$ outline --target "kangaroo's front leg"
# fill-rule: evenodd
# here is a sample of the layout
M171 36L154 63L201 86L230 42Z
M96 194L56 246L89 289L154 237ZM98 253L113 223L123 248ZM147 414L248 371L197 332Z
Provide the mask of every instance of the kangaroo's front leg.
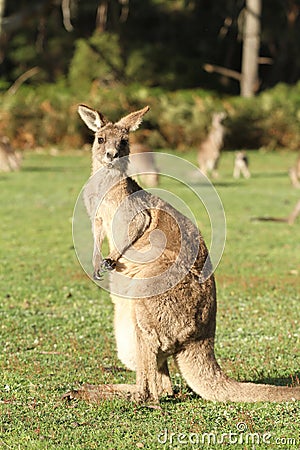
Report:
M110 257L108 257L103 260L101 265L103 270L107 270L110 271L115 269L117 260L119 259L121 255L117 255L113 258L112 256L114 255L110 254Z
M111 270L115 269L117 261L121 258L128 249L140 238L150 225L151 219L151 214L147 211L142 211L133 216L131 221L127 220L125 213L117 226L113 227L113 240L115 244L115 248L111 250L110 254L103 260L102 267L107 270Z
M102 278L101 274L102 270L103 260L102 261L101 249L105 234L104 235L104 231L102 223L102 219L100 218L95 217L94 221L93 222L93 234L94 242L93 257L92 261L93 265L93 278L96 280L101 280Z

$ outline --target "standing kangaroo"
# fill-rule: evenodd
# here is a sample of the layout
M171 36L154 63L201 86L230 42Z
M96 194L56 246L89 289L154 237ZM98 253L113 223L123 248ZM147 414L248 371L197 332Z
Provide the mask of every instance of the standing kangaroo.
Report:
M295 164L289 171L289 175L292 185L296 188L300 188L300 154Z
M141 183L148 187L157 187L159 179L158 170L155 163L154 154L150 147L144 143L135 142L130 145L130 155L139 155L136 157L130 158L129 164L131 165L130 169L132 173L135 172L139 174L138 177L141 181Z
M235 155L235 157L233 175L234 178L240 178L241 173L242 175L247 179L251 177L251 175L249 169L249 163L247 155L245 151L237 151Z
M300 200L299 200L294 207L289 216L285 217L272 217L268 216L262 217L256 217L251 220L256 221L275 222L279 223L280 222L284 222L290 224L288 225L293 225L295 221L300 214Z
M103 269L111 271L111 290L120 294L112 294L115 311L114 324L118 355L127 368L136 371L136 384L83 385L80 389L68 392L64 397L70 399L74 397L94 401L117 396L137 401L158 401L163 394L173 394L167 363L169 356L174 356L180 372L192 389L203 398L209 400L242 402L300 400L300 387L293 388L238 382L225 375L215 359L214 342L216 323L216 290L214 276L206 265L209 260L208 252L200 232L194 224L165 201L146 192L126 174L126 158L130 151L128 142L129 132L138 128L148 107L132 113L115 123L109 122L101 113L81 104L78 111L84 122L96 134L92 150L92 177L86 187L85 201L93 223L93 230L98 254L94 261L95 276L101 276ZM109 239L110 254L102 261L100 251L104 235ZM102 201L95 207L97 195ZM160 276L161 283L156 282Z
M226 112L219 112L213 114L212 119L212 123L211 128L207 137L204 141L202 141L198 149L198 162L200 170L205 174L210 173L214 178L218 176L217 169L223 145L225 132L225 128L222 123L226 116Z
M12 147L9 138L6 136L4 136L0 138L0 171L7 172L20 170L21 160L22 158L20 153L15 151Z

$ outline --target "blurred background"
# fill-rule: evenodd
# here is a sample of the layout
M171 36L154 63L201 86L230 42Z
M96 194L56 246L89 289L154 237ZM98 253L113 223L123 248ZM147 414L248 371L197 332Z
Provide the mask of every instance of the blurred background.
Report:
M230 149L243 148L274 148L300 149L300 0L42 0L0 0L0 71L0 136L6 135L17 149L34 149L38 147L78 148L86 142L87 135L76 113L77 103L85 103L100 109L113 120L128 111L149 104L152 112L145 120L144 134L154 148L168 147L184 151L195 145L206 136L214 110L227 110L225 147Z

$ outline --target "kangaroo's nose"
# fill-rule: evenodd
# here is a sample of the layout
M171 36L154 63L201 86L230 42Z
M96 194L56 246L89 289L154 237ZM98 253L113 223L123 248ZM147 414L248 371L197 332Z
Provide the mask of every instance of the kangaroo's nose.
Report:
M117 158L119 155L120 154L116 151L110 150L112 151L107 151L106 154L107 159L110 159L112 162L112 160Z

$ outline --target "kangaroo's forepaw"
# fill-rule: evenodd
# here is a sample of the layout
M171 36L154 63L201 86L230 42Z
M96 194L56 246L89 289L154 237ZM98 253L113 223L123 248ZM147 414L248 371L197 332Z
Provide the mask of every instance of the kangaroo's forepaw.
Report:
M93 274L93 279L96 281L102 281L103 279L103 274L101 270L102 269L97 269L99 270L95 270Z
M103 260L102 264L102 268L105 270L111 271L115 269L116 265L116 261L110 258L107 258Z

